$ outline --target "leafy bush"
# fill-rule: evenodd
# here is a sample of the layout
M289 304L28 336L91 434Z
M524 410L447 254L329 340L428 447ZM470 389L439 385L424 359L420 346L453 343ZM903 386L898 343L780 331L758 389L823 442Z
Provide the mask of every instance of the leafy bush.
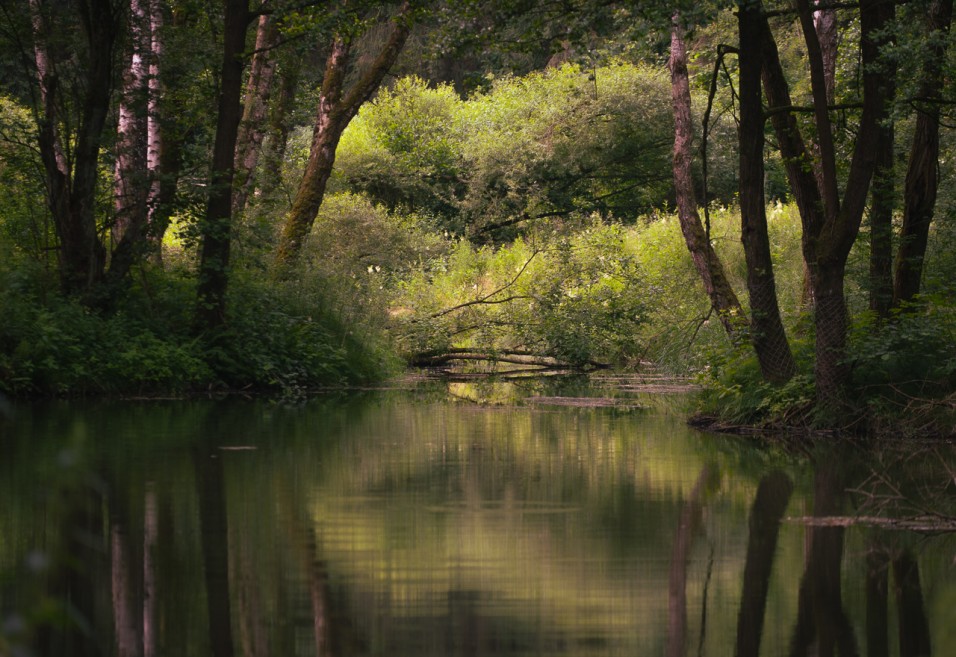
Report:
M671 141L669 87L666 76L659 70L617 62L586 73L573 64L522 77L495 80L490 91L461 101L450 87L430 88L417 78L405 78L362 109L343 136L336 160L335 188L360 190L391 209L401 206L434 215L443 229L457 234L490 231L501 242L523 231L491 231L498 223L516 226L523 217L565 216L576 211L632 218L666 201L672 185L669 164Z
M394 314L409 353L443 352L451 348L471 348L487 352L529 352L579 365L594 361L622 362L634 356L634 334L645 319L647 302L634 259L624 251L623 227L596 225L571 236L549 235L546 247L539 247L540 241L519 239L507 246L477 248L465 241L458 241L449 256L426 271L418 272L405 283Z
M187 390L208 383L212 375L197 344L169 327L158 332L146 320L148 316L121 311L110 315L98 314L70 299L65 299L52 292L41 295L45 288L24 275L27 265L20 263L16 274L7 273L7 284L0 298L0 388L12 395L38 395L169 392Z
M875 393L885 394L889 385L898 393L925 396L931 396L956 390L956 308L951 299L940 297L924 305L908 307L894 313L890 321L881 324L869 313L861 315L852 326L849 344L849 361L852 366L855 386L870 397Z

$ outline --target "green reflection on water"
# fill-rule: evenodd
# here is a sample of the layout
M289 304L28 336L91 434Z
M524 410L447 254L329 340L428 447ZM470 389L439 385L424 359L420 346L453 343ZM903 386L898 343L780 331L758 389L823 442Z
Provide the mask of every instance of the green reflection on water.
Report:
M90 629L97 654L382 655L646 655L682 649L686 654L732 654L742 629L738 617L753 537L751 514L759 483L773 470L795 484L784 516L810 516L823 500L819 469L778 449L693 432L684 425L681 398L616 391L610 396L622 403L596 407L528 402L527 394L576 399L596 392L577 385L545 389L531 382L500 388L471 383L451 388L428 387L315 400L294 408L254 401L51 404L20 408L0 444L0 491L6 503L0 514L0 646L66 644ZM840 531L842 607L860 654L866 650L865 555L877 546L888 555L913 554L922 572L922 596L936 655L953 649L953 542L855 527ZM799 590L814 532L801 522L783 521L770 560L760 655L787 655L801 611ZM93 603L63 620L63 593L85 591ZM856 485L869 463L845 466L840 490ZM828 501L847 514L857 502L831 490ZM80 563L68 547L78 527L84 531ZM892 594L887 596L888 626L898 617ZM86 500L82 517L74 513L78 500Z

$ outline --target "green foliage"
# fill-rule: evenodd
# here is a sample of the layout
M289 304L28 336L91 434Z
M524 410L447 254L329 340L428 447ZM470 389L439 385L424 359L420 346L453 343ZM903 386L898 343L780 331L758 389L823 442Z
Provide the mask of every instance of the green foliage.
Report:
M416 273L405 284L393 314L409 353L442 352L450 348L470 348L485 352L529 352L581 366L591 361L623 362L634 357L635 334L645 319L647 301L634 258L624 250L623 227L595 224L580 232L565 237L554 235L527 241L520 239L505 247L474 247L466 241L458 241L447 258L432 263L429 270Z
M17 395L42 395L119 393L128 394L184 391L208 382L211 374L197 345L186 337L181 329L161 328L147 316L123 310L109 315L98 314L74 300L60 297L43 284L39 273L31 273L27 262L19 262L16 271L0 272L4 282L0 299L0 390ZM189 298L170 297L157 301L171 310Z
M850 334L849 360L852 365L855 387L866 397L888 394L891 386L893 397L898 394L925 397L941 395L956 389L956 307L950 297L939 297L934 299L922 298L922 304L897 310L889 321L880 324L870 313L863 314L855 321Z
M434 215L444 229L457 233L478 233L500 224L516 225L516 219L566 215L582 211L632 218L664 202L671 192L669 84L663 70L615 62L589 71L571 64L522 77L495 79L489 91L461 101L447 85L431 88L418 78L405 78L362 110L343 136L336 162L336 185L359 190L391 208L401 206ZM495 234L499 240L515 235L514 231Z
M193 284L179 272L143 272L143 285L131 288L112 313L99 313L54 292L56 281L44 281L43 271L34 271L27 262L0 272L0 392L16 395L147 394L185 393L210 389L242 389L277 392L297 396L311 388L374 380L394 370L395 362L386 342L335 319L317 290L298 283L278 284L247 270L234 271L229 302L231 313L225 329L220 334L192 337Z
M812 371L812 344L804 339L792 344L798 364L798 373L784 385L774 385L763 381L757 360L748 345L709 354L709 364L699 378L705 389L699 399L700 409L704 414L718 416L720 421L735 425L781 427L799 426L813 423L812 409L815 395Z

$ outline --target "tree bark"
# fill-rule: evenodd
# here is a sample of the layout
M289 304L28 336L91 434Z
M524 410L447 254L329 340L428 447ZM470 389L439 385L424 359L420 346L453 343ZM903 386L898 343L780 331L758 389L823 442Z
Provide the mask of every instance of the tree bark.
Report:
M886 318L889 314L893 299L893 263L892 244L893 230L892 221L895 208L895 171L894 158L895 130L892 118L887 115L881 123L878 140L878 161L874 176L869 217L870 222L869 299L869 308L880 318ZM895 95L895 84L890 80L887 85L887 95L889 104Z
M348 90L343 89L351 55L351 45L348 39L340 35L335 37L327 61L317 113L308 163L288 216L283 226L276 254L276 267L281 277L290 273L295 264L321 205L334 162L337 146L342 134L363 103L369 99L397 58L407 39L410 27L409 21L410 5L406 0L395 18L389 38L371 65Z
M99 238L95 217L95 207L101 142L110 106L113 70L113 52L119 30L120 13L109 0L87 0L78 4L78 11L88 55L83 73L84 93L79 101L80 113L74 147L70 158L66 157L58 126L66 118L61 115L55 62L51 58L46 44L47 32L42 0L30 0L33 30L35 62L39 81L41 106L38 116L38 143L47 179L48 199L59 243L59 270L61 286L65 293L79 295L91 300L90 294L102 279L105 263L105 249Z
M264 198L270 199L282 182L282 171L286 148L291 129L290 116L300 75L301 60L284 59L280 64L278 73L280 81L277 96L271 105L268 120L267 146L263 153L262 177L259 186L259 191Z
M114 217L111 233L114 246L107 278L114 284L126 276L139 254L145 250L145 233L148 217L149 176L147 167L149 90L149 55L151 47L149 0L131 0L128 30L129 48L126 54L128 64L123 73L114 169Z
M835 93L836 71L838 52L838 30L836 9L832 8L814 10L813 17L814 30L820 43L821 55L827 102L832 105L835 101Z
M811 278L816 300L816 347L815 378L819 403L837 410L842 403L850 371L845 359L848 318L844 290L845 268L849 252L859 233L870 183L878 163L881 123L888 107L885 84L895 73L878 70L881 50L887 39L885 28L893 16L892 3L875 0L860 0L861 47L861 65L863 72L863 110L842 201L834 215L825 201L826 220L820 232L803 241L805 256L811 263ZM827 100L814 90L814 104L818 109ZM798 0L801 16L809 11L808 0ZM818 111L817 132L829 130L829 123L819 123L822 113ZM807 34L808 44L815 39L815 34ZM811 76L817 67L811 66Z
M217 126L210 177L210 187L205 216L199 226L202 241L197 289L196 328L200 331L215 330L225 322L226 298L232 227L232 188L234 177L235 149L241 115L240 100L242 89L243 54L249 19L248 0L227 0L223 33L224 43L218 106Z
M764 190L763 134L764 124L760 82L762 33L766 24L760 3L745 2L738 5L738 17L740 48L739 59L739 84L740 106L739 138L741 234L747 266L747 281L751 311L751 337L763 377L766 381L778 384L786 382L794 375L796 368L779 312L769 241Z
M824 177L822 190L808 165L812 161L794 118L784 111L772 111L772 120L793 193L801 214L804 258L809 268L815 306L816 343L815 348L815 378L818 406L840 407L849 373L845 360L848 317L843 287L847 257L859 231L870 183L878 160L880 121L886 114L885 84L888 72L876 70L885 26L892 15L889 4L878 0L860 0L864 108L842 202L839 201L831 127L828 114L822 55L813 25L811 8L807 0L797 0L809 56L817 132L820 137L821 170ZM761 15L761 41L763 45L763 78L771 110L790 106L789 89L780 64L776 46L765 17Z
M236 149L236 169L235 196L233 202L233 212L237 214L242 212L255 186L255 173L265 133L266 115L271 94L276 63L273 49L275 45L278 33L271 15L263 14L259 19L254 53L246 86L242 118L240 123Z
M148 71L149 65L147 59L150 48L146 0L131 0L127 30L128 50L124 53L126 64L123 74L120 103L118 111L117 140L115 148L114 187L114 206L116 212L111 230L114 244L120 244L127 229L145 223L145 190L147 143Z
M686 49L679 14L675 14L672 23L670 62L672 103L675 125L675 138L673 156L673 171L679 221L684 239L711 303L731 340L735 341L739 333L747 324L741 305L727 277L722 263L708 238L700 219L692 178L692 141L693 133Z
M945 58L946 38L952 18L953 0L935 0L931 6L927 27L933 36L931 51L925 61L919 94L924 103L918 109L904 191L904 213L899 248L895 265L894 304L912 301L920 290L924 258L935 207L938 186L939 132L939 103L943 82L942 64Z
M164 41L165 20L162 0L149 0L151 15L151 54L149 88L147 167L150 184L148 199L148 227L147 234L150 244L150 258L157 266L162 266L162 243L172 215L183 165L183 130L177 118L177 108L169 101L164 101L164 89L176 87L181 75L169 67L163 66L165 48ZM183 19L180 15L174 14L172 24L175 29Z

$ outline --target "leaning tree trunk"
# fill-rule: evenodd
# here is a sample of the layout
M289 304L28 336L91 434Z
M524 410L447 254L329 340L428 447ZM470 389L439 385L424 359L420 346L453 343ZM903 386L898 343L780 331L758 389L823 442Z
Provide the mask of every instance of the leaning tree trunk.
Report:
M763 378L777 384L786 382L795 374L796 368L779 312L768 233L764 187L763 134L765 122L761 100L760 74L761 68L761 6L747 2L738 5L739 38L740 42L739 67L740 120L739 131L740 205L743 243L747 267L747 281L751 311L751 336Z
M952 17L953 0L935 0L931 7L928 26L935 39L925 62L919 95L924 103L918 109L904 192L904 215L899 248L895 267L894 300L896 304L911 301L919 293L930 226L933 218L938 186L939 130L939 106L943 82L942 67L946 49L946 37Z
M297 261L303 245L311 229L323 199L326 187L332 171L337 147L342 134L359 109L374 93L402 50L409 34L409 3L405 2L396 17L388 40L371 65L346 92L344 87L351 51L349 41L340 36L335 37L326 65L308 162L290 211L283 226L276 254L276 267L281 277L289 274Z
M715 251L701 222L694 190L691 167L693 131L691 117L691 99L689 87L686 51L679 14L675 14L672 24L671 53L670 58L672 101L675 126L675 139L673 155L673 171L679 221L686 244L713 308L731 340L735 340L741 329L746 327L747 322L738 299L727 277L722 263Z
M218 110L218 117L210 179L210 187L205 216L199 226L202 241L197 290L196 327L200 331L217 329L225 322L226 297L232 226L232 192L235 149L241 115L240 99L242 91L243 54L249 14L248 0L227 0L223 34L224 40Z

